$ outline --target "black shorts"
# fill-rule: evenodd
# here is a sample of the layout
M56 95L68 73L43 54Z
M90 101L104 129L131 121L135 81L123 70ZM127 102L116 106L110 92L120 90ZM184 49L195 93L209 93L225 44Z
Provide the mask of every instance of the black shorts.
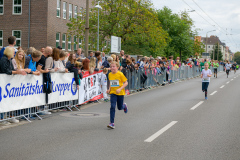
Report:
M230 70L226 70L226 73L229 74Z
M217 73L217 68L214 68L214 73Z

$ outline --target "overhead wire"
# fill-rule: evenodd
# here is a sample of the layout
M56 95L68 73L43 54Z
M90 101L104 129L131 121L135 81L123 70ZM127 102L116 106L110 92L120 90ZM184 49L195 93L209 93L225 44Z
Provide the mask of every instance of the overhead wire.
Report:
M193 10L195 10L196 13L209 24L212 26L213 26L223 34L229 41L230 42L232 43L230 44L236 44L234 40L229 40L231 39L227 36L228 32L226 31L215 21L200 7L194 0L192 0L198 7L199 8L203 11L202 12L206 14L214 23L215 24L219 27L219 29L214 25L211 23L205 18L194 9L184 0L182 0L187 6Z

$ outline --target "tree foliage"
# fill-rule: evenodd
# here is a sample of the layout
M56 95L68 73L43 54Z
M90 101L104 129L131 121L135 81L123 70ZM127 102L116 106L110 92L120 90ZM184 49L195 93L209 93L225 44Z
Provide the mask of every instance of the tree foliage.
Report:
M144 0L103 0L101 4L102 10L100 10L100 14L99 18L100 24L100 48L104 48L106 45L105 41L108 41L112 35L116 36L121 37L122 41L122 47L127 53L132 54L143 54L160 55L167 44L168 37L168 33L162 29L158 20L156 12L153 8L152 4L148 1ZM89 22L90 28L90 49L96 48L97 28L98 13L96 8L92 8L90 14L90 18ZM78 15L77 19L72 19L70 23L67 24L69 28L68 33L72 35L76 35L81 38L84 38L85 19ZM97 1L93 1L93 6L97 4ZM109 52L109 46L104 50ZM132 49L133 45L136 51ZM85 14L82 15L85 17Z
M197 39L196 38L194 45L194 50L195 56L201 56L202 54L205 50L205 48L204 50L205 46L202 42Z
M221 50L221 49L218 44L215 44L214 49L211 54L211 59L216 60L222 61L223 60L223 56ZM213 59L213 55L214 53L214 57Z
M178 56L185 58L189 56L194 54L194 36L197 34L191 30L192 25L193 27L193 22L186 11L180 13L180 17L178 14L173 14L170 8L165 7L162 9L157 11L159 21L161 22L161 25L164 30L168 32L170 41L164 51L165 51L166 56L174 55L175 57Z
M122 49L128 54L148 55L159 56L171 56L169 55L179 56L182 58L186 58L191 55L202 52L201 48L203 43L199 42L194 42L194 38L197 33L192 30L193 22L186 11L181 12L180 16L177 14L173 14L169 8L165 7L160 10L155 10L153 4L148 0L102 0L100 4L102 8L99 18L100 24L100 48L103 48L105 52L110 52L110 42L111 35L121 37L122 41ZM73 18L70 23L67 24L68 28L68 34L76 36L83 40L84 45L85 17L85 10L83 13L78 15L76 19ZM90 50L96 50L97 40L97 31L98 9L93 7L90 12L90 18L89 22L90 30L89 43ZM92 6L97 4L98 0L94 0Z
M240 52L239 51L235 53L234 56L234 61L236 61L238 65L239 63L240 65Z

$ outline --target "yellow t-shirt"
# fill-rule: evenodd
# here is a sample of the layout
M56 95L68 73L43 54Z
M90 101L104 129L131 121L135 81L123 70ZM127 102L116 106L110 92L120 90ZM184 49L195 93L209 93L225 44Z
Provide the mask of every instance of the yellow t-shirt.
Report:
M119 94L116 93L116 90L120 88L127 79L122 72L118 71L118 72L114 74L111 71L108 76L109 77L110 85L110 94L120 95L125 95L125 89L122 89Z

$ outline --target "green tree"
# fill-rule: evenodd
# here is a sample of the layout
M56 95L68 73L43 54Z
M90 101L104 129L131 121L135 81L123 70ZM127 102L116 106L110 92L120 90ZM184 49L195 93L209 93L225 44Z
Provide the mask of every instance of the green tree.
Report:
M217 60L221 61L223 60L223 56L221 50L221 49L218 44L215 44L214 49L211 54L211 59L215 60L219 59ZM213 56L213 52L214 54L214 59Z
M236 61L238 65L239 63L240 65L240 52L239 51L235 53L234 56L234 61Z
M100 12L100 48L106 45L106 41L109 41L112 35L116 36L121 37L122 41L122 48L129 54L143 54L145 55L150 54L154 56L161 54L167 45L168 37L168 33L162 29L155 10L149 0L137 0L139 1L131 0L103 0L101 4L102 9ZM68 28L68 34L76 35L80 38L84 39L84 34L85 20L80 16L78 16L77 19L72 19L70 23L67 24ZM90 28L90 47L96 48L97 26L97 9L92 7L90 14L90 18L89 22ZM92 6L96 5L98 1L94 0ZM108 45L105 51L110 51L110 46ZM83 17L86 15L83 13Z
M166 56L174 55L174 57L178 56L182 59L194 54L194 33L196 36L196 33L191 30L192 25L193 27L193 22L186 11L182 12L181 12L180 16L177 14L173 14L170 8L165 7L161 10L157 11L159 21L161 22L161 26L164 30L168 32L170 38L169 39L168 44L164 51Z
M197 39L196 38L194 45L194 50L195 56L199 56L203 54L202 53L206 50L205 49L204 50L205 46L202 42Z

